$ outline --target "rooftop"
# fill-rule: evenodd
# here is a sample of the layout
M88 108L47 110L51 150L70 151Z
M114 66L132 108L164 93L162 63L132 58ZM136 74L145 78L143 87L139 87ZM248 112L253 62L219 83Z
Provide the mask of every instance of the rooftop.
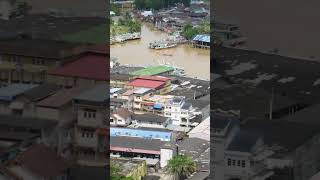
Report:
M45 119L41 119L29 117L25 117L10 115L0 115L0 119L1 119L0 123L0 127L21 127L31 129L44 129L54 127L57 123L56 121Z
M132 75L138 76L145 75L157 75L168 72L175 70L171 67L165 66L152 66L150 67L149 67L139 70L132 72L129 74Z
M110 139L110 150L112 151L131 152L141 153L150 154L160 154L160 147L161 147L166 143L165 141L161 141L157 139L147 139L134 137L116 136L111 136Z
M85 46L79 44L53 40L37 39L19 38L15 38L17 39L0 40L0 47L1 51L0 54L5 54L16 55L34 57L39 57L51 59L60 59L68 57L72 55L73 54L67 53L64 52L71 52L77 47ZM80 53L81 51L77 52Z
M153 122L162 123L166 122L169 118L168 118L154 114L150 113L147 113L143 114L134 114L132 117L132 119L144 122Z
M40 85L29 90L25 92L24 91L24 96L31 100L32 101L37 101L49 96L55 93L61 89L61 87L55 84L54 84L47 83Z
M141 87L154 89L158 89L159 88L165 84L165 82L150 80L140 79L137 79L133 80L127 84L128 86Z
M109 88L107 84L97 84L99 85L95 85L94 87L84 91L79 95L74 98L76 100L81 101L92 102L103 103L107 101L109 99L108 94L108 90Z
M40 176L40 177L51 178L56 177L60 175L66 171L70 166L69 162L68 162L64 159L61 157L56 155L56 153L43 144L39 144L31 147L27 150L18 156L16 160L24 167L31 171L33 173Z
M86 53L86 55L84 55L75 60L55 69L51 70L49 70L48 74L50 75L68 77L74 77L93 80L105 81L109 80L109 66L107 62L107 56L103 54L93 53Z
M0 100L10 101L14 99L16 96L21 95L29 90L38 86L39 85L25 84L13 84L8 86L0 88Z
M38 106L53 108L59 108L67 104L72 102L72 99L78 96L83 92L87 90L89 88L79 87L75 87L77 88L65 89L64 89L60 91L55 94L44 99L37 103L37 107Z

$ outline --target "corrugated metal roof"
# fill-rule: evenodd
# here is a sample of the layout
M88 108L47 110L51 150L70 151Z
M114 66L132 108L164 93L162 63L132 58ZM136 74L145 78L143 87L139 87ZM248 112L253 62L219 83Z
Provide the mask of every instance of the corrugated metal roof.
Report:
M210 35L197 35L192 39L195 41L200 41L210 43Z
M4 100L11 101L14 97L23 93L39 85L25 84L13 84L2 88L0 88L0 100Z
M146 93L152 89L149 88L140 88L136 90L135 89L134 94L142 94Z

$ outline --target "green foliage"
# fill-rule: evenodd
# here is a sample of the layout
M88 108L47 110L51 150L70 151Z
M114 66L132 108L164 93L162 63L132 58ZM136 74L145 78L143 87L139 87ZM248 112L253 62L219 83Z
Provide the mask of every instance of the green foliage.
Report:
M200 26L195 27L190 24L188 24L183 27L182 34L185 38L190 40L191 39L196 35L199 34L209 34L210 32L210 23L206 21L205 21L200 24L198 25Z
M177 177L186 177L192 173L196 171L196 165L194 161L193 161L191 157L183 155L176 155L178 156L174 156L171 160L168 161L167 170L168 172L172 174L177 175Z

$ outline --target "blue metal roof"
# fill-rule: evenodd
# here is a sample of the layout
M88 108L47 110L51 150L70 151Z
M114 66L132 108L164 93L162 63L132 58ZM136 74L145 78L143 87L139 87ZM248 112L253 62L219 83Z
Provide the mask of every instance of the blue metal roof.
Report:
M192 39L195 41L200 41L210 43L210 35L197 35Z

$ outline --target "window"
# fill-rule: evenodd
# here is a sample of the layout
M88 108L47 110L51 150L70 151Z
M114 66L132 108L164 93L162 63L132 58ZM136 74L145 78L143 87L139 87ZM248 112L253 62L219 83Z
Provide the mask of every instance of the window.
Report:
M232 160L232 166L235 166L236 164L236 160Z
M33 59L32 62L34 65L44 65L45 63L46 62L42 59Z
M228 166L231 166L231 159L229 157L227 162Z
M241 165L244 169L246 166L246 161L244 160L242 160L242 163Z
M239 159L237 162L237 166L241 167L240 166L241 162Z
M96 110L92 110L86 109L88 110L84 110L84 118L94 118L95 120L96 116Z

